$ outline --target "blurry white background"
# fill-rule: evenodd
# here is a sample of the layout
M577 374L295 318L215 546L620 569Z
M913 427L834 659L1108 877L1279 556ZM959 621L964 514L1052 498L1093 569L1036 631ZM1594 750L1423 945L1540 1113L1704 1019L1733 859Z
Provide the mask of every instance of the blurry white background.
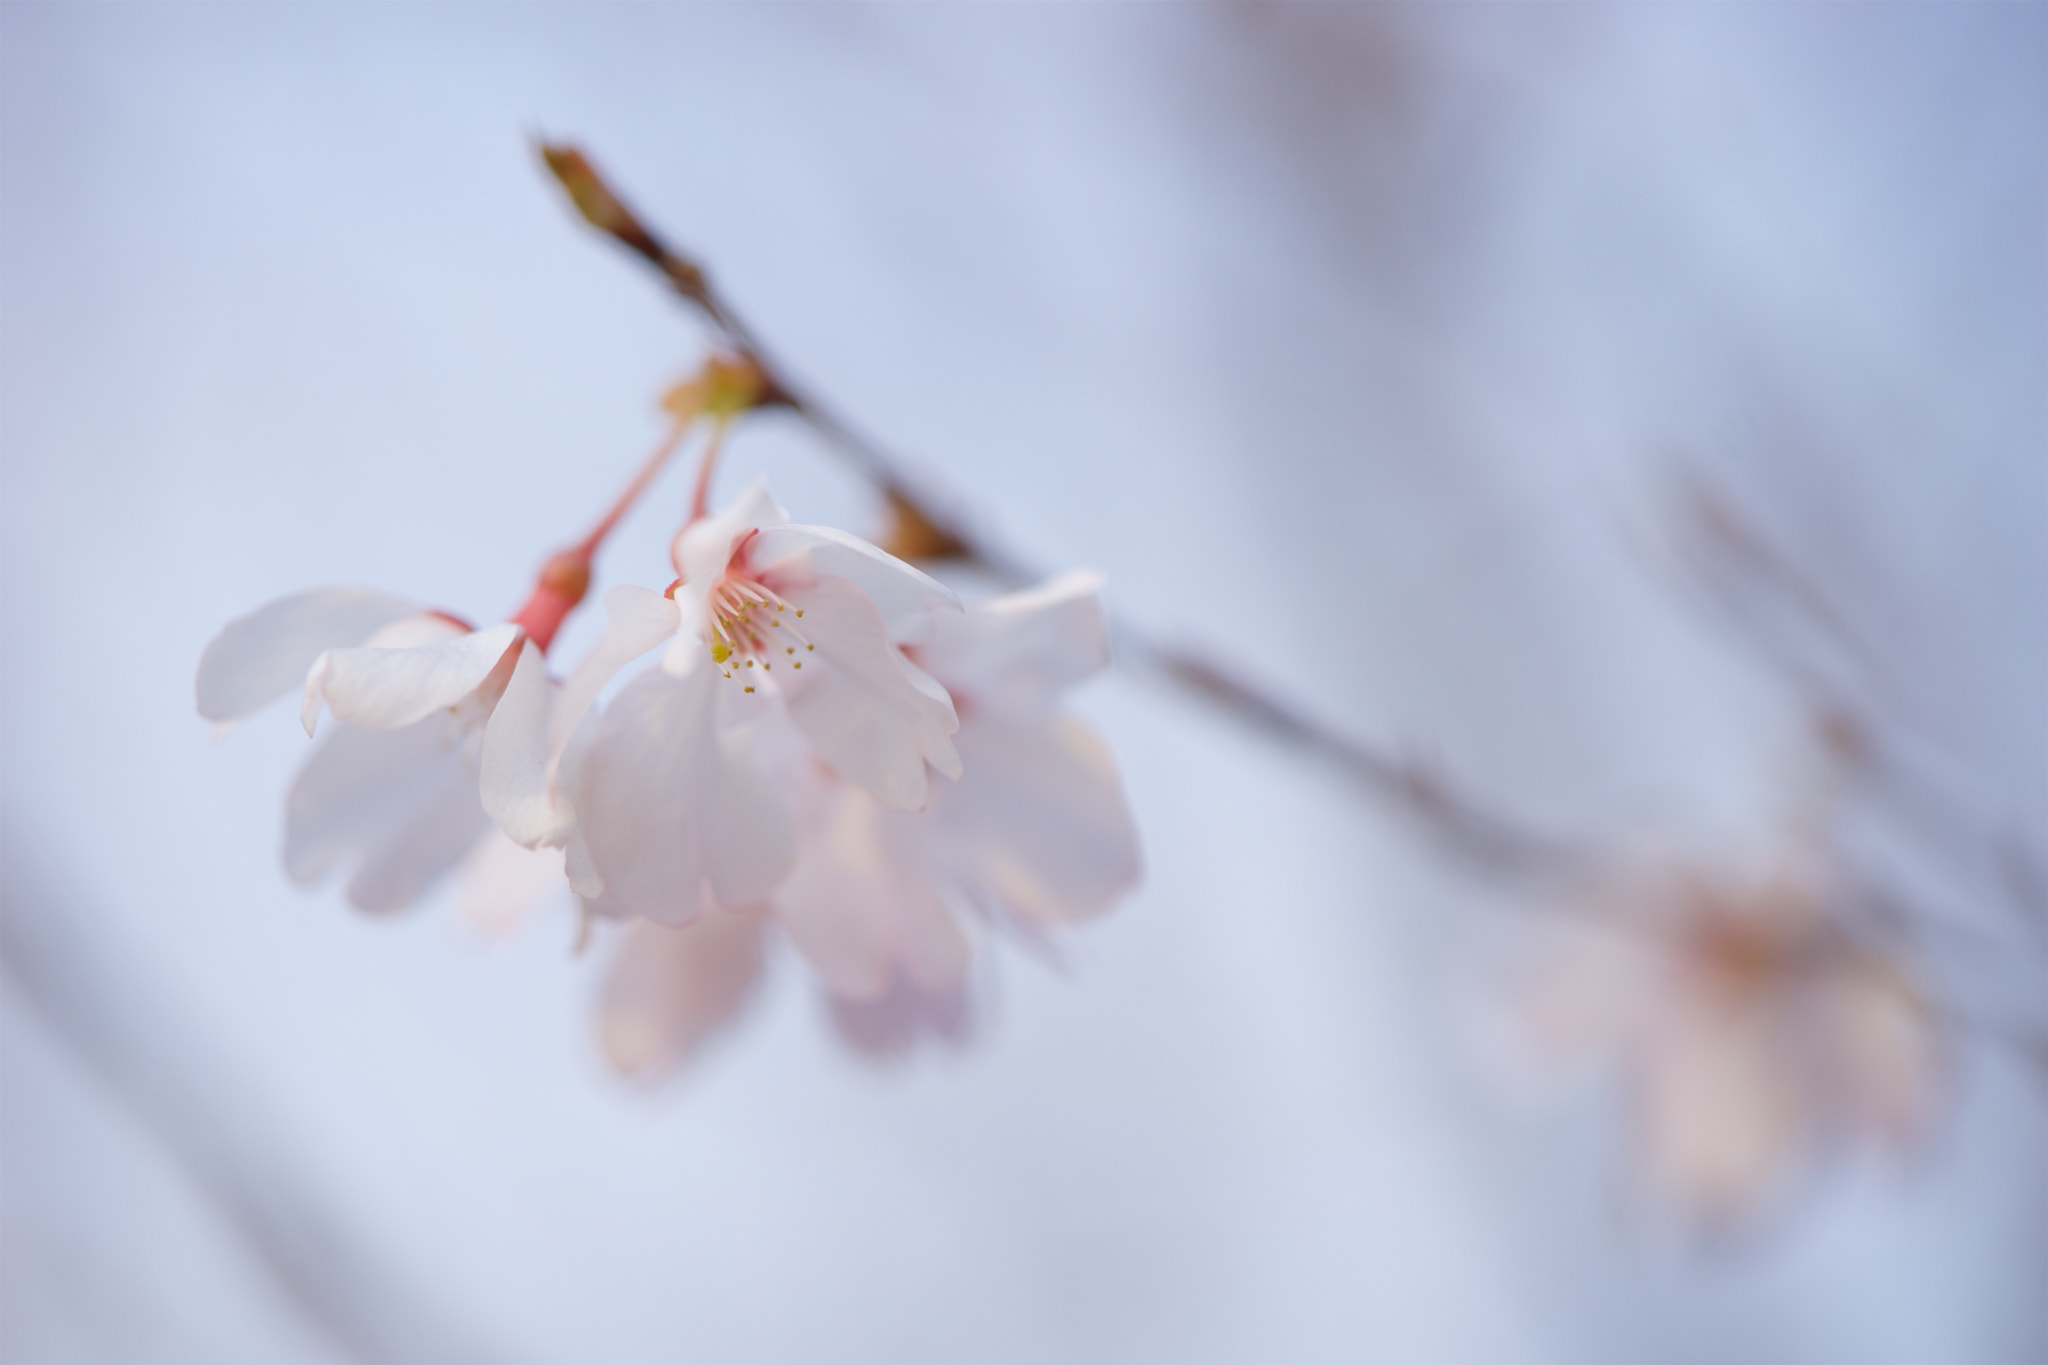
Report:
M1918 1169L1834 1168L1738 1245L1705 1253L1625 1199L1626 1142L1609 1095L1531 1109L1496 1088L1468 1042L1475 959L1514 908L1334 778L1185 702L1112 677L1080 703L1117 751L1148 849L1144 889L1072 942L1064 973L1010 955L978 1041L877 1068L838 1047L795 971L679 1083L646 1094L605 1071L589 1024L598 960L572 958L566 910L509 944L479 944L440 903L385 923L288 884L277 861L281 795L307 742L283 707L215 744L192 710L193 665L219 625L288 590L359 581L487 619L516 605L543 553L580 531L658 432L653 399L701 353L695 321L567 213L530 150L536 133L577 139L725 288L790 365L1044 564L1103 568L1114 609L1196 641L1342 728L1433 755L1502 807L1559 832L1767 827L1798 751L1801 711L1775 674L1686 604L1648 551L1678 456L1742 489L1875 628L1972 807L2040 836L2048 817L2048 19L2040 6L1815 8L49 6L0 8L0 384L4 962L0 993L0 1355L8 1360L2023 1361L2048 1356L2048 1099L2007 1054L1967 1051L1935 1142ZM763 469L798 518L875 529L871 501L793 423L749 425L724 479ZM605 552L602 581L662 580L679 474Z

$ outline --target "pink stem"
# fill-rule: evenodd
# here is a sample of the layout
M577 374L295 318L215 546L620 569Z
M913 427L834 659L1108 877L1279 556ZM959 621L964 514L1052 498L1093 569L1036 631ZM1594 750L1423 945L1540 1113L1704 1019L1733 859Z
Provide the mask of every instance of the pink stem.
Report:
M692 523L708 515L708 504L711 481L728 422L721 418L714 422L710 436L701 455L691 503L689 519Z
M550 557L543 566L531 594L512 619L543 652L549 648L565 617L582 601L588 590L595 553L625 514L635 504L682 443L692 423L680 419L673 424L611 506L579 543Z
M678 421L673 424L611 507L598 521L577 548L589 560L619 521L645 491L681 444L687 434L690 422Z

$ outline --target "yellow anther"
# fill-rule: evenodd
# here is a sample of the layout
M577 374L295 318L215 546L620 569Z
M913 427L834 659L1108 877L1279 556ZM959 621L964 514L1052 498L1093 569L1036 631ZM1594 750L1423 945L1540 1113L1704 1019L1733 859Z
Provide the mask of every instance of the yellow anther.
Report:
M794 647L786 647L785 654L794 654Z
M745 667L751 667L755 666L753 660L750 659L745 662Z
M803 617L805 613L800 609L796 610L795 614L799 619Z
M752 685L748 685L744 689L746 693L752 693L756 690Z
M806 648L807 652L814 650L815 646L810 644L806 644Z
M799 661L794 664L793 667L800 670L803 664Z
M729 644L721 640L712 642L711 649L711 655L715 663L722 663L729 659L732 652Z

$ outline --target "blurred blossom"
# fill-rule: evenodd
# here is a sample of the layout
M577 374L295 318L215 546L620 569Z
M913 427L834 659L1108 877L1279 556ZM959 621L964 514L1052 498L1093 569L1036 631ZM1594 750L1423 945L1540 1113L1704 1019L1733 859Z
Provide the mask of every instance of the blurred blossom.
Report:
M457 872L456 916L465 927L484 939L504 939L521 932L548 903L563 896L566 887L563 851L554 848L526 849L495 829L476 844Z
M1724 1231L1753 1218L1810 1163L1846 1145L1875 1145L1902 1156L1925 1138L1943 1089L1943 1040L1929 1002L1907 963L1858 938L1834 871L1822 849L1801 840L1755 860L1733 859L1708 865L1676 858L1616 875L1588 906L1588 920L1551 952L1520 999L1524 1023L1542 1061L1617 1068L1627 1091L1641 1171L1653 1197L1705 1231Z
M1140 871L1136 835L1113 761L1094 733L1057 708L1063 691L1107 664L1106 633L1094 573L1076 572L1033 590L979 603L964 614L937 613L920 625L917 655L949 689L961 719L956 738L966 769L958 782L934 783L926 812L892 811L865 789L821 769L811 769L802 842L793 871L769 898L767 914L714 912L677 931L635 925L614 962L600 1026L608 1055L621 1070L645 1074L681 1061L748 998L771 922L818 974L842 1037L865 1052L897 1053L922 1037L964 1039L971 1023L969 924L1001 925L1034 935L1103 911L1134 884Z

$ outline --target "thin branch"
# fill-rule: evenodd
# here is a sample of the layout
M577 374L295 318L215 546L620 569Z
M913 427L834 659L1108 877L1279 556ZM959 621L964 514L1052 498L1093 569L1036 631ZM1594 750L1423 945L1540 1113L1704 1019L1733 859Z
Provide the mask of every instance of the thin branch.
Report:
M764 381L757 406L785 408L807 423L837 456L876 487L901 523L911 526L920 547L934 546L1006 586L1026 586L1045 575L971 524L973 520L918 485L902 461L793 379L773 358L699 263L677 252L626 205L579 149L542 143L540 153L584 219L651 267L670 290L698 311L741 358L752 363ZM1391 804L1447 847L1489 871L1510 876L1561 871L1583 860L1585 852L1476 805L1437 771L1346 736L1215 664L1197 651L1167 644L1121 617L1112 620L1112 635L1123 666L1183 691L1242 725L1328 761L1364 789Z
M1900 696L1896 678L1819 583L1700 472L1682 466L1675 472L1682 560L1696 590L1794 688L1820 700L1832 749L1857 780L1857 792L1888 806L1903 827L1944 852L1959 867L1974 868L1981 889L2003 902L2038 946L2048 941L2048 876L2034 847L1931 759L1943 746L1935 731ZM1835 677L1794 637L1767 624L1773 607L1784 624L1806 639L1832 643L1836 657L1858 676ZM1907 739L1917 730L1923 754L1916 760Z

